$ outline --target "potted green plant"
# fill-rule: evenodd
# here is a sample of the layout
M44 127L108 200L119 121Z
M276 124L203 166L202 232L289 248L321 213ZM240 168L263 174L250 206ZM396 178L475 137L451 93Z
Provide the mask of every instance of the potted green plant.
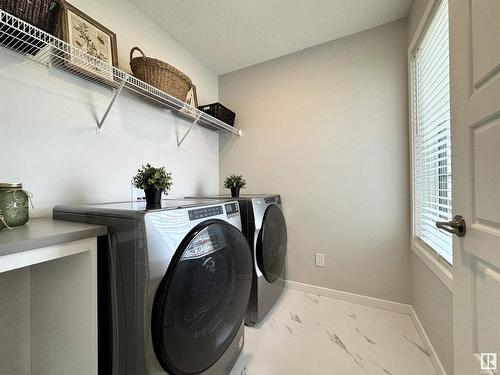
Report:
M172 178L170 172L166 172L165 167L158 167L160 168L152 167L149 163L138 168L138 173L133 178L133 185L137 188L144 190L146 197L147 208L157 207L161 205L161 196L162 192L168 193L172 185Z
M224 182L224 187L231 190L231 196L234 197L239 197L240 189L241 189L245 188L246 184L246 182L242 175L238 175L232 174L226 178Z

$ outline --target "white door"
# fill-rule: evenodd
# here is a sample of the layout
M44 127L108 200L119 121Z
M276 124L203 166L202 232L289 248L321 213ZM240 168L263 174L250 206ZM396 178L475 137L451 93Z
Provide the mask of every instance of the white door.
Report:
M500 359L500 0L449 0L450 29L450 61L453 203L454 214L463 215L467 225L466 237L455 236L453 245L454 255L453 271L454 275L454 375L500 374L498 363ZM484 367L495 368L494 357L497 356L497 370L481 370L480 361L481 353L492 353L483 357Z

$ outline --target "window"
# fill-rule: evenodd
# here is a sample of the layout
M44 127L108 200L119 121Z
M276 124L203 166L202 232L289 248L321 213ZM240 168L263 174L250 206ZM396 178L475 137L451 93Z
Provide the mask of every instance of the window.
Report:
M414 234L450 264L452 263L452 239L451 234L440 230L435 227L436 221L450 221L452 213L450 118L449 50L448 2L444 0L439 3L433 16L428 24L422 38L411 56L412 71L413 161L413 178L414 204L413 208L414 222Z

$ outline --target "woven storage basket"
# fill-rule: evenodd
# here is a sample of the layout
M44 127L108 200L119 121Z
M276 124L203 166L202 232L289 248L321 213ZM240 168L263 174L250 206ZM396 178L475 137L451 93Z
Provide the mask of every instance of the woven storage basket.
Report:
M62 12L64 7L64 0L0 0L0 9L1 9L57 37Z
M169 94L182 101L186 101L186 96L193 85L191 79L186 75L174 67L160 60L154 58L146 57L142 50L135 46L130 52L130 65L134 76L147 83ZM140 52L143 56L141 57L133 57L133 55L136 50Z

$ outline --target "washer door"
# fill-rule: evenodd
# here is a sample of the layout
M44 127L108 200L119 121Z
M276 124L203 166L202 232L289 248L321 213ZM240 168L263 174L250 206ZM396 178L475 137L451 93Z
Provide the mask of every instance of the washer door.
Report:
M223 221L217 220L208 220L195 227L181 243L166 273L157 290L152 313L152 338L156 355L164 370L171 374L196 374L207 369L219 359L231 343L240 328L247 306L251 289L252 271L251 251L243 234L235 227Z
M268 282L275 282L284 270L287 244L287 233L285 220L280 208L274 204L269 206L265 211L261 229L258 236L256 246L256 253L257 263L262 273Z

